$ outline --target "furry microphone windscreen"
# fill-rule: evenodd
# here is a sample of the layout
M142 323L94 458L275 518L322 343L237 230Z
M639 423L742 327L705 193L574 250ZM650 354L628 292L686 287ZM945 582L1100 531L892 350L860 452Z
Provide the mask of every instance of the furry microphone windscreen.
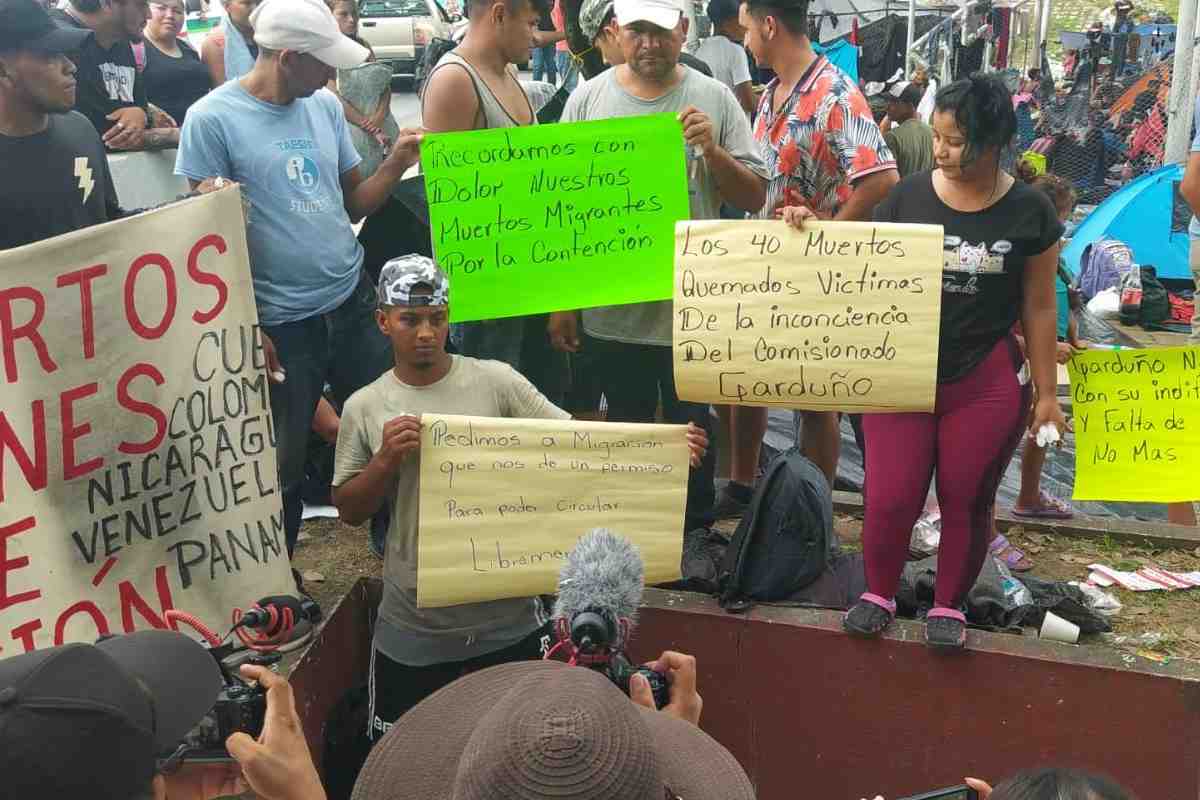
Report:
M629 540L605 528L597 528L582 536L569 554L561 571L554 617L569 620L576 614L585 610L597 611L614 622L623 618L634 624L643 593L644 573L643 561L639 551Z

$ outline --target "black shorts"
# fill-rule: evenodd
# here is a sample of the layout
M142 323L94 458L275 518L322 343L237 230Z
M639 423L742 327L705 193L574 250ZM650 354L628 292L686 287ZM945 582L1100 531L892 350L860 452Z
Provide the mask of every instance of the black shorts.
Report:
M544 625L513 645L466 661L441 663L422 667L413 667L396 662L377 649L373 649L369 685L369 704L367 737L373 743L379 740L404 713L430 695L463 675L493 666L512 662L541 660L553 645L555 638L552 621Z

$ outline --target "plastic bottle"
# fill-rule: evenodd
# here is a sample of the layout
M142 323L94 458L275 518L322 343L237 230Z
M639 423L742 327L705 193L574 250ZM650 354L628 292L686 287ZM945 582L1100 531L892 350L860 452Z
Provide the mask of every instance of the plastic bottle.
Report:
M1014 608L1026 605L1032 605L1034 602L1032 594L1023 582L1013 576L1006 564L1001 559L995 559L996 566L1002 578L1002 587L1007 602Z
M1140 267L1135 264L1131 268L1122 281L1121 287L1119 316L1121 323L1127 325L1134 325L1139 322L1142 297L1142 286L1140 278Z

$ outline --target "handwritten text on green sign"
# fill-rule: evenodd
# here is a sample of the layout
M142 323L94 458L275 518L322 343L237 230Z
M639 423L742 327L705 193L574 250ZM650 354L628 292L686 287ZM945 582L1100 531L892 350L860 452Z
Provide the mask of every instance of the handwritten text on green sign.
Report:
M432 135L422 143L422 157L434 250L452 285L451 315L455 322L666 299L671 297L674 223L689 216L683 140L680 125L671 114L631 118Z

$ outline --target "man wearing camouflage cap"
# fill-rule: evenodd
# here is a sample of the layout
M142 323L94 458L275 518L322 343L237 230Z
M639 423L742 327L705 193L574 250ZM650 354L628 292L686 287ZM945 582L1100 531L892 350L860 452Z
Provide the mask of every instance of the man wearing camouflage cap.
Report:
M539 598L513 599L440 608L417 609L416 591L420 414L428 412L494 417L568 419L569 414L552 404L530 382L505 362L449 355L444 348L448 332L448 279L431 259L415 254L387 261L378 280L377 326L391 342L395 367L351 396L344 405L338 437L333 480L333 498L344 522L357 526L391 500L391 513L384 567L384 588L374 640L370 686L369 738L374 742L411 706L469 669L512 661L540 659L552 635Z
M333 480L333 499L344 522L359 525L391 499L391 516L384 567L384 589L375 632L370 682L369 738L375 742L412 706L465 673L508 662L540 659L552 642L552 627L539 598L518 598L437 608L416 608L420 417L423 412L477 416L565 420L571 418L507 363L448 354L444 349L448 331L448 279L429 257L409 255L385 263L378 282L378 326L393 346L394 368L350 397L344 408L338 439ZM708 442L702 430L688 432L694 465L699 463Z

